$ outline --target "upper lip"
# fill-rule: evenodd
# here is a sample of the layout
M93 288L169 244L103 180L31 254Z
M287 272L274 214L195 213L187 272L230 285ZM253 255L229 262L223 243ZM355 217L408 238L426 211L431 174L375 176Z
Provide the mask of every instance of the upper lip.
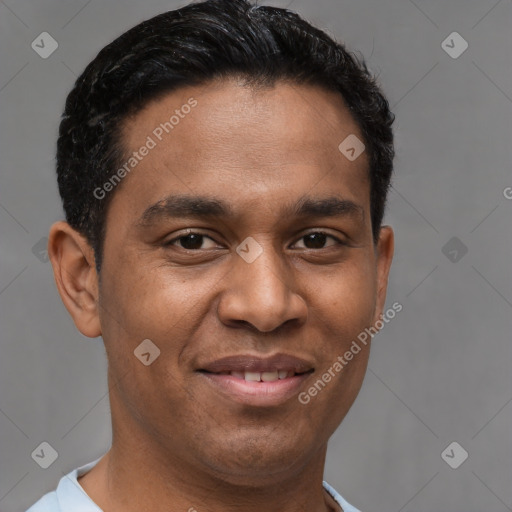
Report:
M234 355L215 360L205 364L198 369L212 373L236 371L269 372L282 370L293 371L296 373L304 373L313 370L313 366L305 360L297 357L281 353L267 357L263 357L248 354Z

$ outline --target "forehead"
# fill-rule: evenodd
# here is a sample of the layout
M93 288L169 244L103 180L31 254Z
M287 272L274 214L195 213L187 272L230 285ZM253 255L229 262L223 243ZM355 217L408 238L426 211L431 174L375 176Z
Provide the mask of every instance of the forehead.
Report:
M182 88L150 102L143 110L125 120L121 131L127 158L145 146L150 148L127 175L113 199L113 204L131 195L131 210L141 213L150 203L159 201L170 194L206 194L224 198L228 202L252 206L277 203L284 198L298 198L307 194L319 196L335 194L362 203L369 202L368 158L365 152L354 161L349 161L338 149L339 144L351 134L363 139L359 127L344 104L341 95L316 86L277 82L273 87L256 89L242 85L233 79L213 82L202 86Z

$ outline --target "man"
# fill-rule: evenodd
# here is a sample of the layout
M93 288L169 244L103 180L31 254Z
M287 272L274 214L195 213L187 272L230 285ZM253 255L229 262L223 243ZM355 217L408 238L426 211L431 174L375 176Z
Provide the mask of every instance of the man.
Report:
M106 347L113 434L111 448L105 455L62 478L57 490L44 496L29 512L130 511L357 511L323 480L327 443L353 403L361 387L369 356L369 342L354 348L354 340L382 318L393 248L392 228L381 225L393 161L392 113L367 69L335 41L288 10L251 5L244 0L213 0L189 5L139 24L102 50L77 81L68 98L60 128L57 156L58 181L67 221L52 225L48 248L59 292L79 331L89 337L102 336Z

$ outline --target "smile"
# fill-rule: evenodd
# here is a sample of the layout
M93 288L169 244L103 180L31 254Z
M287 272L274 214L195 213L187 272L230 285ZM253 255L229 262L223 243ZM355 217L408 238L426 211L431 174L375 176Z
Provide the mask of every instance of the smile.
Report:
M205 379L206 383L213 391L222 395L232 401L257 407L265 407L281 405L298 393L303 383L314 371L312 365L302 359L282 354L277 354L267 359L251 355L230 356L204 365L197 373Z
M292 377L297 374L292 370L276 370L274 371L259 372L247 371L240 371L222 372L217 375L230 375L236 378L241 379L246 381L257 382L272 382Z

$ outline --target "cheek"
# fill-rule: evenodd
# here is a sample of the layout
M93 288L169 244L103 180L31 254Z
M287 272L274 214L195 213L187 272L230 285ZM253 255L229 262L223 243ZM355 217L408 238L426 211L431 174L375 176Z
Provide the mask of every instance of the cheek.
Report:
M313 288L312 303L316 305L315 310L322 313L322 320L339 334L338 339L345 340L349 336L357 336L358 332L371 324L374 313L376 301L376 293L375 270L372 266L355 260L354 263L341 267L331 274L322 279L321 285L317 285Z
M204 291L209 289L207 284L192 286L193 281L159 267L148 268L134 263L129 268L120 264L109 273L101 288L100 299L110 310L102 309L102 330L108 357L110 369L114 376L121 378L129 372L130 378L122 385L132 389L132 397L140 396L144 401L154 401L150 395L152 389L177 388L184 387L183 376L177 371L180 356L206 313Z
M340 269L328 278L322 280L321 286L315 287L316 303L312 320L318 329L319 337L323 341L318 348L318 359L321 363L317 378L321 378L326 373L325 380L329 380L327 393L322 393L319 402L324 402L325 406L332 405L332 401L346 401L348 407L355 398L363 380L368 360L371 338L367 333L366 329L372 326L376 296L375 271L368 265L363 265L359 263Z
M104 315L105 324L109 327L108 335L114 339L118 337L130 340L130 344L147 338L162 341L176 329L179 333L186 321L187 313L197 300L197 294L187 286L184 279L158 268L151 268L134 260L129 266L121 260L114 270L109 273L102 290L103 303L111 310L111 315Z
M176 369L179 356L189 337L194 325L190 317L190 305L195 297L183 293L177 280L165 281L160 274L146 270L142 272L120 266L105 281L101 295L103 301L111 311L102 310L102 329L109 366L109 372L116 382L116 398L142 422L157 425L181 421L185 404L194 409L194 401L189 399L185 381Z

